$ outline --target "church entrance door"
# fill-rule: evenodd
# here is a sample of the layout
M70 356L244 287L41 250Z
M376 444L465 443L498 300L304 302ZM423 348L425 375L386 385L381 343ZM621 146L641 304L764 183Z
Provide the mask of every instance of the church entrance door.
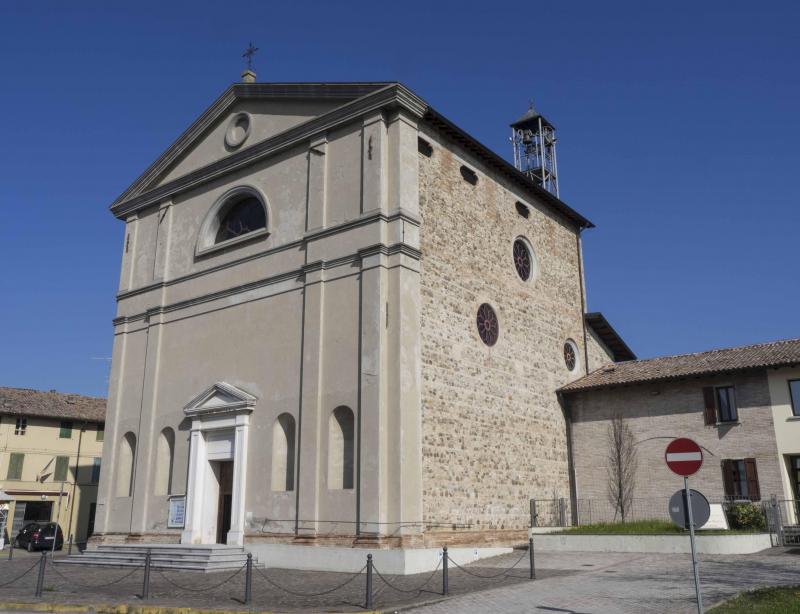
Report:
M227 543L228 532L231 527L232 494L233 490L233 473L234 465L233 461L218 462L219 490L217 513L217 530L216 543L223 544Z

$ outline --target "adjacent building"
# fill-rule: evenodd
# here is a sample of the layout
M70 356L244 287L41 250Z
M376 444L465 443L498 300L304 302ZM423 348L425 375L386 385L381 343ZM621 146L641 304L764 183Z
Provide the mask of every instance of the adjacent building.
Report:
M71 534L76 542L85 542L93 531L103 443L106 399L48 391L0 387L0 490L8 495L6 542L13 538L24 524L31 521L54 521L60 524L66 540Z
M604 365L587 376L564 386L560 392L570 417L575 508L581 522L587 522L591 512L596 520L608 520L608 475L610 446L608 435L612 419L620 415L632 431L638 453L638 468L633 497L653 507L683 485L680 478L670 472L663 461L664 447L674 437L690 437L702 446L706 458L700 471L692 479L692 486L714 501L759 501L774 495L781 500L800 500L800 340L795 339L705 352ZM785 505L784 510L793 515L796 505ZM649 513L647 507L634 510L641 516ZM662 509L652 509L650 515L662 515ZM590 513L589 500L595 504Z

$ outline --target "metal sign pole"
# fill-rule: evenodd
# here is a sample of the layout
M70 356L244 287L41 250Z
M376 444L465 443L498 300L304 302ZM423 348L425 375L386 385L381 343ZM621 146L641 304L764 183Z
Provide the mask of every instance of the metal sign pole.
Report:
M690 535L691 551L694 579L696 594L698 613L703 614L703 608L699 577L698 566L695 543L694 523L692 510L691 493L688 482L688 477L684 476L685 499Z

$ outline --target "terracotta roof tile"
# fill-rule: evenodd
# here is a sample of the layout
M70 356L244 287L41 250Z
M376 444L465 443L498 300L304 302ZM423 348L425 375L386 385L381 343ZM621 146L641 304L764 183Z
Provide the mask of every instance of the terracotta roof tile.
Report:
M687 354L607 364L588 375L559 389L564 393L645 382L669 380L692 376L699 376L741 370L800 364L800 339L791 339L766 343Z
M85 420L93 422L101 422L105 421L106 405L106 398L89 397L75 394L17 388L0 387L0 415L17 415L45 417L63 419Z

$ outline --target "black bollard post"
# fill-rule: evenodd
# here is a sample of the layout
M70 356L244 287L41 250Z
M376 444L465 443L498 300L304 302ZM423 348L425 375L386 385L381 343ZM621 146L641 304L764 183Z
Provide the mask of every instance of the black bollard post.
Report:
M252 600L252 553L247 552L246 570L245 593L244 599L246 606L250 604Z
M47 551L43 550L41 554L35 592L35 597L41 597L42 595L45 575L46 557Z
M8 560L12 560L13 556L15 541L13 538L10 543L10 547L8 556Z
M449 595L448 561L449 556L447 546L443 546L442 561L443 572L442 587L442 595Z
M531 580L535 579L535 571L534 548L534 542L532 536L529 540L529 561L530 571L529 576Z
M73 540L73 536L71 533L69 536L68 549L68 553L67 551L68 556L70 556L72 551Z
M145 556L144 573L142 593L142 599L146 600L150 598L150 579L151 557L151 551L152 550L148 549Z
M373 567L372 554L367 554L367 565L366 588L366 601L365 608L370 611L373 607L373 592L372 588L373 580Z

